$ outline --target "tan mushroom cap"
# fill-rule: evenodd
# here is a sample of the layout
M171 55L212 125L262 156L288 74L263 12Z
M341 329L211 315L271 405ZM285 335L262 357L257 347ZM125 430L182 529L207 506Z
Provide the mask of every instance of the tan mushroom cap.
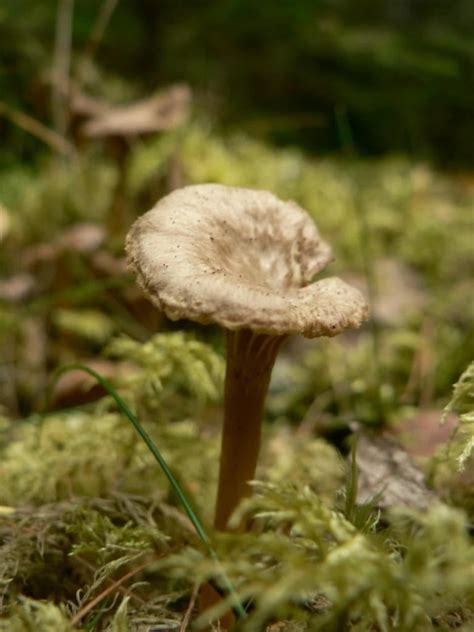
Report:
M128 105L122 106L109 107L98 101L94 103L90 98L88 102L84 96L78 107L85 109L89 108L92 117L82 128L85 136L90 137L125 136L123 137L142 135L175 128L183 124L188 119L191 99L191 92L187 84L176 84L153 96Z
M217 184L203 184L178 189L159 201L155 207L136 221L127 236L127 253L130 266L136 273L140 284L153 303L171 319L189 319L203 324L216 323L231 330L250 329L256 332L277 335L300 333L307 337L333 336L348 328L358 328L368 314L366 302L359 291L334 276L312 283L313 276L326 266L332 258L330 247L321 238L310 216L294 202L281 200L267 191L228 187Z

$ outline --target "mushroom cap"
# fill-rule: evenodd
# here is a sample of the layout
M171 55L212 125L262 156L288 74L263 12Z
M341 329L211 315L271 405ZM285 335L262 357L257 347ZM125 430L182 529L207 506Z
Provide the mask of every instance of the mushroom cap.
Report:
M91 109L92 118L82 127L85 137L108 137L112 136L131 137L175 128L184 123L188 117L191 98L191 92L187 84L176 84L153 96L124 106L107 107L97 101L95 105L95 109ZM91 100L86 103L84 98L80 105L84 108L93 108Z
M321 238L311 217L293 201L282 201L268 191L228 187L218 184L201 184L176 190L159 201L155 207L137 220L128 234L126 246L129 264L136 273L139 283L152 302L172 320L186 318L203 324L216 323L231 330L248 329L261 333L280 335L299 333L307 337L333 336L348 328L358 328L368 314L366 302L359 291L335 277L312 282L313 277L332 260L331 249Z

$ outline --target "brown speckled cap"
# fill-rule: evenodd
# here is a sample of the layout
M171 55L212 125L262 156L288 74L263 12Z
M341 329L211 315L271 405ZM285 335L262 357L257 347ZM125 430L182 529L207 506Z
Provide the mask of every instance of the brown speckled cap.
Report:
M139 283L152 302L172 320L186 318L203 324L216 323L231 330L246 329L274 335L302 334L307 337L333 336L348 328L358 328L367 317L369 308L359 291L334 276L312 283L312 278L332 260L330 245L322 240L310 216L294 202L281 200L267 191L228 187L217 184L202 184L178 189L160 200L155 207L136 221L127 236L127 253L130 266L136 272Z

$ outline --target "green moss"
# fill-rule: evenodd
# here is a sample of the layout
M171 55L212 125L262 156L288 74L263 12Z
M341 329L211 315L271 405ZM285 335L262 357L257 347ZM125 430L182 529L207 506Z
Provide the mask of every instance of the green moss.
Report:
M191 334L176 332L153 335L146 343L139 343L124 336L116 339L109 344L105 352L109 356L133 362L138 368L120 381L120 385L130 397L135 398L137 404L154 409L161 406L162 410L166 409L170 412L169 400L173 399L173 410L179 414L183 414L184 400L191 401L195 414L197 402L202 405L219 400L221 396L224 372L224 359L209 346L199 341Z
M98 310L92 310L90 309L84 310L57 309L54 314L53 321L59 331L71 334L95 344L102 344L109 339L116 328L116 325L111 317Z
M474 363L471 363L463 373L453 388L452 398L445 407L442 420L445 424L449 416L455 414L458 418L449 442L441 447L432 464L431 471L431 476L433 483L442 495L452 503L463 508L470 518L474 520L474 468L472 467L474 455Z
M454 392L451 400L444 410L443 422L451 411L459 414L459 423L451 443L448 447L448 458L455 459L459 469L463 470L471 459L474 452L474 361L469 366L463 373L453 388Z
M282 197L295 199L313 215L324 237L332 243L337 259L330 270L364 286L373 283L375 331L367 329L331 340L295 341L282 349L272 381L254 497L240 509L250 515L256 529L246 534L216 534L212 537L225 569L244 599L253 601L250 616L238 629L291 631L424 632L432 629L469 631L474 624L474 598L472 590L473 544L467 528L472 516L472 365L462 376L447 410L459 416L458 429L431 469L432 482L447 504L434 505L425 514L399 509L380 516L374 508L362 526L341 512L348 467L338 450L315 434L319 430L351 429L353 423L392 423L423 407L442 409L456 380L471 360L465 333L474 325L474 314L466 303L473 263L471 238L466 221L473 198L455 179L444 176L424 165L393 157L375 162L312 159L295 150L278 150L241 134L220 137L204 125L194 124L183 131L133 147L128 193L130 205L138 214L167 171L170 156L180 164L187 182L211 181L270 189ZM215 563L202 551L163 475L126 420L120 417L108 396L94 404L14 421L1 409L0 432L0 630L67 630L73 616L92 603L80 623L84 628L122 632L142 622L179 621L196 581L218 576ZM142 322L125 315L129 295L107 284L98 286L92 270L67 256L63 262L78 293L34 304L43 330L67 334L46 349L43 366L56 365L58 359L92 355L103 343L113 364L113 383L139 417L180 480L205 523L211 525L218 465L224 361L217 344L205 345L193 333L161 333L150 335ZM86 156L68 170L46 165L39 176L21 171L2 176L2 194L13 220L11 249L60 235L64 225L107 217L116 171L100 159ZM29 371L11 331L21 331L23 311L12 304L0 308L1 351L21 377ZM422 300L405 310L379 303L405 291L405 281L412 282ZM114 588L94 605L94 599L131 572L128 601ZM394 286L384 266L387 259L401 268L401 283ZM110 336L126 329L146 341ZM11 401L26 391L12 388ZM19 404L29 411L34 397Z
M89 221L98 222L105 219L116 178L114 167L93 156L85 156L69 165L62 165L53 161L45 164L39 175L20 169L8 171L2 176L0 187L2 192L1 201L6 205L13 222L12 230L20 243L27 244L40 241L48 243L59 235L60 229L79 221Z
M61 632L72 632L73 628L70 624L67 616L64 610L50 602L38 601L21 597L18 602L14 607L11 614L8 619L0 620L0 630L3 632L55 632L61 630Z
M435 624L441 629L450 629L453 611L464 625L474 621L474 596L471 579L474 547L469 538L464 513L440 504L425 514L404 510L392 511L381 526L374 515L371 529L358 529L338 509L345 476L342 462L334 449L321 440L296 435L286 427L266 426L260 476L268 481L254 484L255 495L240 507L259 527L248 534L216 534L214 542L223 566L243 598L253 600L251 615L238 629L253 631L273 622L286 621L284 629L333 630L396 630L422 632ZM206 558L179 512L172 506L162 477L139 443L130 451L131 428L116 415L97 411L48 416L36 427L29 424L6 428L13 440L3 448L1 502L7 505L35 502L39 507L6 513L1 524L3 590L8 624L19 617L16 594L69 602L80 586L81 598L72 611L90 603L112 580L145 563L147 571L140 592L148 608L158 590L166 601L156 605L165 618L176 618L177 597L197 583L217 575L215 560ZM197 509L210 520L217 467L218 435L210 436L193 421L176 421L161 425L148 421L147 426L175 471L185 475L184 484L191 482ZM114 622L106 615L104 625L126 625L125 605ZM94 609L90 616L100 614L103 604ZM64 616L56 608L48 616ZM41 507L46 497L55 504ZM141 616L135 606L133 617Z
M242 598L252 596L253 608L249 618L239 629L251 631L290 614L298 620L304 619L311 630L340 630L342 621L346 630L385 630L422 631L430 629L433 623L442 627L449 625L450 613L456 611L464 622L474 622L474 592L471 579L474 548L468 537L466 520L462 513L442 505L435 506L426 514L404 511L392 512L388 525L377 533L361 533L337 511L333 510L307 488L259 483L255 485L256 496L245 503L246 510L264 528L261 534L227 535L220 538L219 553L228 574L240 588ZM204 580L214 575L215 569L209 561L190 549L164 563L176 576ZM239 556L232 555L238 549ZM445 539L448 532L453 536Z

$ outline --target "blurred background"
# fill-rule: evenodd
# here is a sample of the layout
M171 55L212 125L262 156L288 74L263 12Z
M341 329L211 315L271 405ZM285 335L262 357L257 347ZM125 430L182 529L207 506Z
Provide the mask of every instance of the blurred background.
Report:
M353 145L361 155L379 155L389 152L404 152L462 169L473 162L473 45L474 9L470 0L422 0L318 1L308 0L254 3L250 0L185 2L178 0L117 0L65 2L18 0L4 0L0 14L2 43L1 93L11 107L20 108L50 124L54 122L51 94L56 41L56 67L61 79L68 79L93 95L117 102L145 96L170 83L186 81L195 92L198 111L224 127L247 131L279 144L294 144L316 153L339 152L342 145ZM32 160L42 149L36 141L3 124L2 164L12 159ZM72 86L61 86L69 94Z
M124 268L123 239L129 224L165 193L186 183L212 181L273 190L278 195L295 199L313 215L323 235L332 243L337 259L331 270L363 288L373 305L373 320L361 333L318 345L297 341L290 345L275 374L268 414L298 421L310 410L330 420L357 420L377 425L395 419L421 417L420 424L432 423L472 354L473 307L469 282L473 270L474 60L474 5L471 1L399 0L293 2L133 0L5 0L0 8L0 240L0 349L1 357L0 394L4 415L26 416L39 407L50 370L66 361L80 358L113 375L117 368L100 354L114 336L123 333L143 342L155 331L172 329L142 297ZM56 406L79 403L98 396L71 378L57 396ZM223 344L211 328L198 333L221 350Z

